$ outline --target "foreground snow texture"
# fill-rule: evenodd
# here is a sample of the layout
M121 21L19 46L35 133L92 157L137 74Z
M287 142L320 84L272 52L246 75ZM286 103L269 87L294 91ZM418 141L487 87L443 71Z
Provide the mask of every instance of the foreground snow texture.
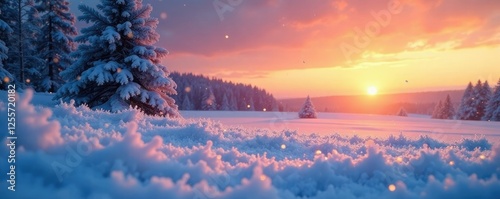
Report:
M31 93L27 93L17 101L17 124L18 142L16 166L16 192L8 191L6 182L2 181L0 192L3 198L92 198L316 198L494 198L500 196L500 182L497 177L500 173L500 149L495 142L485 138L477 139L466 139L451 143L426 137L412 139L402 136L392 136L388 138L363 138L355 136L304 134L292 131L249 130L242 128L227 128L219 123L201 119L186 120L182 119L171 120L158 117L147 116L135 110L129 110L114 114L100 111L93 111L85 107L75 107L70 104L62 104L49 108L30 105ZM1 126L6 126L6 104L1 102ZM0 157L7 157L8 151L3 143ZM6 174L8 169L3 163L0 172Z

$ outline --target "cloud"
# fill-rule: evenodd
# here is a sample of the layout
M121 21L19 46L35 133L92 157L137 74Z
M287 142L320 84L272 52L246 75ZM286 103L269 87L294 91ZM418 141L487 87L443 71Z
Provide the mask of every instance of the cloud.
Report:
M161 22L158 30L162 35L162 42L174 53L184 53L214 56L219 54L232 53L272 46L285 47L301 47L313 33L307 30L316 25L326 18L332 17L330 13L336 10L330 3L325 6L324 1L310 1L305 4L301 1L294 0L285 2L268 0L244 1L239 5L231 7L234 10L224 12L224 21L220 20L213 5L213 1L192 1L182 2L176 1L154 2L154 4L164 5L170 19Z
M424 0L398 0L402 6L401 12L392 14L387 24L381 24L374 14L387 10L393 0L382 1L346 0L313 0L305 2L298 0L254 0L229 1L223 0L206 1L202 0L168 1L149 0L143 2L153 4L153 16L160 18L160 23L157 29L161 36L157 45L167 48L171 54L162 61L171 69L187 72L222 74L226 71L234 71L241 74L258 71L265 73L282 70L347 66L353 66L365 51L371 51L379 53L395 53L433 49L445 42L453 42L457 44L448 50L486 46L499 46L500 22L498 14L500 6L499 0L442 0L438 1ZM359 35L358 29L365 35L368 26L379 23L379 28L366 45L356 46L355 41ZM343 44L353 45L357 50L347 57L341 49ZM223 21L214 5L215 1L230 8L222 13ZM410 48L409 43L426 40L426 45L418 48ZM96 4L96 0L84 2L86 4ZM301 60L306 60L308 64L303 64Z

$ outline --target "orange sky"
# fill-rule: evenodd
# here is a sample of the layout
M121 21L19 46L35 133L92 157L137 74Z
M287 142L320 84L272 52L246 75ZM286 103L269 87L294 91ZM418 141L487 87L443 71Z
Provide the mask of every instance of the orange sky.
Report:
M500 0L311 0L307 1L299 0L187 0L179 1L145 0L144 3L153 3L153 15L161 19L157 30L161 36L157 45L169 49L170 55L162 61L171 71L190 72L218 77L236 82L249 83L266 89L279 98L352 94L365 94L369 86L376 86L381 93L407 92L450 89L464 89L469 81L488 80L492 86L500 79Z

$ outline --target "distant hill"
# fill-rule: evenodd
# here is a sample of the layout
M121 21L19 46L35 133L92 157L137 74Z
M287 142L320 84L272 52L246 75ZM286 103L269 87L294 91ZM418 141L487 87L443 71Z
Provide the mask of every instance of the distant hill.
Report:
M380 114L391 115L396 114L398 110L402 107L406 109L408 113L427 114L431 114L436 103L440 100L444 100L448 94L449 94L456 109L461 99L464 92L463 90L450 90L446 91L421 92L409 93L387 94L381 94L373 96L363 95L330 96L322 97L316 97L310 98L315 106L317 111L324 112L360 113L371 114ZM298 111L304 102L306 97L302 98L284 99L279 100L280 108L286 111Z

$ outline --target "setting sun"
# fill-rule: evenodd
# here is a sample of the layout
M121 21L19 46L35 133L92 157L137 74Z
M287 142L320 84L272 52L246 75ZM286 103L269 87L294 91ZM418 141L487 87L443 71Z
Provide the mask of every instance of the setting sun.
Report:
M375 86L371 86L367 88L367 93L370 95L376 95L378 91L378 90Z

